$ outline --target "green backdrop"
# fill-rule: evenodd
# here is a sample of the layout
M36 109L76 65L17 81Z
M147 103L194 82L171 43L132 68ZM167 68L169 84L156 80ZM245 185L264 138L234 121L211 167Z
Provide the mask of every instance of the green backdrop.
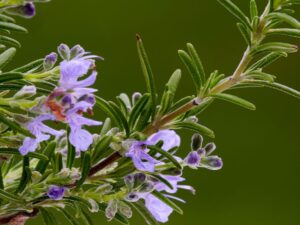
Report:
M214 0L132 0L128 1L118 0L53 0L50 4L37 5L37 17L31 20L19 20L30 29L30 35L17 35L23 45L17 56L17 64L22 64L55 50L59 43L64 42L70 45L79 43L88 50L105 57L105 61L98 64L99 78L97 85L100 95L110 99L122 92L146 91L141 73L135 47L135 33L142 34L155 74L158 88L162 90L163 84L175 69L183 67L177 55L177 49L185 47L185 42L192 42L199 51L208 72L217 69L229 75L236 66L244 50L245 45L236 27L234 18ZM183 224L188 225L298 225L300 218L300 188L299 173L300 169L299 122L300 105L298 100L267 89L255 89L238 92L242 96L257 104L257 112L250 112L230 104L217 102L199 117L201 122L215 130L218 153L224 159L224 170L216 172L202 170L186 172L187 183L192 184L197 190L196 197L183 191L178 194L188 201L182 206L185 212L184 216L172 215L169 225ZM267 70L279 76L277 80L300 90L300 54L295 54L286 59L282 60ZM193 86L187 71L183 69L184 75L179 91L180 96L193 94ZM185 155L189 150L188 141L192 133L183 133L184 143L180 154ZM95 217L96 224L107 224L103 215ZM136 213L131 224L145 224ZM249 0L236 0L247 11ZM41 224L39 218L28 224ZM259 5L264 5L266 1L259 0ZM103 114L98 114L99 119L104 119ZM300 44L300 40L292 40L296 43Z

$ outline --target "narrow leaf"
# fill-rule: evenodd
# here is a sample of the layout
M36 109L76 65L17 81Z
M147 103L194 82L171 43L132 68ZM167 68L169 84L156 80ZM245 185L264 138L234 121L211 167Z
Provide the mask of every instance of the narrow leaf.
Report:
M297 98L300 98L300 92L296 90L281 84L273 82L274 83L266 82L268 81L252 80L246 80L246 81L242 83L247 84L255 84L260 85L274 89L282 92Z
M7 72L9 73L4 73L0 74L0 83L6 82L13 81L21 79L23 79L23 74L14 72Z
M186 129L194 131L207 136L211 138L214 138L215 136L213 131L205 126L202 125L197 123L186 121L182 121L184 122L179 122L175 124L174 124L173 128L176 129Z
M34 136L28 131L23 128L17 123L13 121L9 118L7 116L3 115L0 114L0 122L4 123L6 125L11 129L16 132L19 132L21 134L25 135L25 136L34 138Z
M43 159L39 160L39 161L35 169L37 171L41 173L42 175L45 172L49 163L51 158L53 155L55 151L56 146L56 142L52 141L54 142L50 142L47 146L43 151L43 154L48 157L48 160L41 160Z
M217 94L212 94L211 96L217 99L218 99L222 100L227 101L240 106L250 110L254 110L256 109L255 105L248 101L236 96L228 94L222 93L215 93Z
M148 146L150 150L152 150L166 158L172 163L174 164L174 166L180 169L182 169L182 167L180 163L176 160L176 158L168 152L162 149L157 146Z
M253 19L253 18L258 16L258 11L257 7L256 0L251 0L250 3L250 11L251 19Z
M7 22L2 22L4 21L0 22L0 29L11 30L9 31L23 32L27 33L28 32L26 28L23 27L13 23Z
M193 61L199 75L201 83L205 82L206 77L204 68L201 60L194 46L190 43L187 44L188 51Z
M252 29L251 25L247 16L243 13L239 7L235 5L232 1L228 0L218 0L218 2L222 5L233 15L238 19L244 24L251 29Z
M74 161L76 156L76 150L74 146L70 143L70 137L69 139L70 133L70 128L71 127L67 126L67 151L68 149L67 155L67 159L66 164L67 168L71 169L73 166Z
M18 195L12 194L4 190L0 189L0 199L6 200L10 202L21 203L23 203L23 199L21 199Z
M139 201L134 203L129 203L143 218L148 225L159 225L159 223L157 221L148 210L145 206L143 202Z
M45 208L40 207L39 210L42 216L43 220L45 224L46 225L59 225L59 223L56 218L56 215L55 215Z
M21 156L21 155L18 149L10 148L0 148L0 154L2 154L17 155ZM31 152L27 154L28 157L33 158L45 160L48 160L48 157L40 153L35 152Z
M19 42L16 40L12 38L6 36L0 35L0 43L2 43L6 45L10 45L14 47L20 48L21 46L20 42Z
M91 166L91 157L89 152L85 152L84 157L82 161L81 168L81 176L80 180L76 183L76 187L79 188L84 182L88 176Z
M12 59L15 55L16 53L16 49L14 48L10 48L8 49L2 53L0 55L0 69L4 68Z
M201 84L201 79L195 65L194 64L191 57L184 51L183 50L179 50L178 53L180 58L187 68L193 80L193 82L196 88L197 93L199 93L200 92L202 83Z
M148 92L151 94L152 107L154 116L156 109L156 93L155 89L154 78L152 70L150 65L149 60L142 41L141 37L138 35L136 35L137 41L137 46L139 57L141 63L143 74L145 79Z
M250 67L249 67L248 71L254 71L252 70L262 69L268 66L279 59L279 58L283 57L287 57L287 55L286 53L278 52L272 52L265 56L255 63Z
M131 129L134 127L138 118L141 114L147 104L150 100L150 96L149 94L145 94L140 98L133 108L130 115L129 121L129 125Z

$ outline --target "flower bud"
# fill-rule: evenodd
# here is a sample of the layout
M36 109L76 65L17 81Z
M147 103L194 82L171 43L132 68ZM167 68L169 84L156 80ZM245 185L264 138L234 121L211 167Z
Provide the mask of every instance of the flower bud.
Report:
M142 96L142 94L138 92L134 92L136 93L133 93L132 98L132 105L135 105Z
M77 56L83 55L85 52L85 50L79 45L75 45L70 51L70 58L72 59L76 57Z
M221 158L217 156L210 156L208 157L207 157L201 161L201 164L208 169L213 170L219 170L223 167L223 163Z
M29 86L27 85L23 86L13 97L15 99L20 99L29 98L35 95L36 93L36 87L32 85Z
M194 134L192 137L192 141L191 146L192 150L196 151L197 150L202 147L203 141L203 137L199 134Z
M206 154L209 155L214 151L215 151L216 147L215 143L209 143L203 148L206 150Z
M197 151L193 151L189 153L187 157L186 157L184 161L186 164L187 165L193 168L197 168L199 166L201 158Z
M129 193L126 197L125 195L125 200L129 202L135 202L139 201L140 198L138 194L133 192Z
M109 201L108 205L105 211L105 214L108 219L111 220L114 218L118 210L117 200L113 200Z
M62 59L67 60L71 59L70 58L70 51L69 47L65 44L61 44L58 48L58 52Z
M28 2L23 5L18 6L7 9L6 10L7 13L14 15L20 16L26 18L31 18L36 15L34 14L36 13L35 6L32 2Z
M141 173L136 173L134 176L134 187L136 188L143 184L146 180L147 176L145 174Z
M142 184L139 190L139 192L144 193L149 193L153 191L155 187L153 183L151 182L144 182L146 183Z
M54 53L51 53L45 57L43 65L44 69L45 70L47 71L53 68L54 64L55 65L57 61L57 54L53 52Z
M134 175L130 174L131 175L127 175L124 179L124 181L129 190L131 190L134 186Z
M132 217L132 213L133 214L131 209L128 205L121 201L119 201L118 204L118 209L121 214L128 218L128 219Z

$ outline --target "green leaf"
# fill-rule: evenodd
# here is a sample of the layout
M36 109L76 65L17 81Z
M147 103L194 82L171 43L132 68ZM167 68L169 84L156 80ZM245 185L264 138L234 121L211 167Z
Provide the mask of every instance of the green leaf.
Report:
M10 148L0 148L0 154L18 155L21 155L18 149ZM45 160L48 160L48 157L42 154L35 152L29 152L27 155L28 157L33 158Z
M87 211L82 208L81 207L81 212L82 218L85 222L87 225L93 225L94 224L91 217Z
M30 166L29 164L30 162L28 157L26 155L23 159L23 169L22 174L19 185L16 191L14 192L17 193L22 193L31 179L31 171L29 167Z
M69 213L66 209L60 208L56 208L58 211L62 213L67 220L71 225L81 225L78 220L73 214Z
M274 80L276 77L272 75L259 71L255 71L251 72L246 75L247 77L256 79L263 80L271 82L274 82Z
M293 37L300 38L300 31L299 29L283 28L277 28L275 29L269 29L267 33L267 34L272 35L280 35Z
M4 190L0 189L0 199L6 200L10 202L18 203L22 203L24 202L23 199L21 199L18 195L14 194L12 194Z
M115 104L111 104L105 100L101 98L98 96L96 96L96 106L102 110L105 113L115 122L118 127L123 128L128 132L128 125L126 120L126 118L124 122L124 116L123 113L120 119L119 115L120 116L119 112L121 111L119 110L116 111L115 106Z
M218 93L214 94L211 94L211 96L217 99L223 100L240 106L250 110L254 110L256 109L255 105L248 101L236 96L228 94L222 93Z
M267 81L253 80L247 80L242 83L247 84L253 84L262 85L262 86L271 88L287 94L297 98L300 98L300 92L296 90L281 84L273 82L273 83Z
M160 154L164 157L168 159L170 162L174 164L174 166L180 169L182 169L182 167L180 163L175 159L173 155L172 155L168 152L162 149L157 146L148 146L149 149L155 151L155 152Z
M106 134L111 128L111 120L110 118L106 118L102 126L102 128L100 134L102 136Z
M159 113L161 115L163 115L169 110L173 103L174 97L180 81L181 79L181 70L178 69L173 73L165 87L165 90L163 94L160 106Z
M19 42L16 40L12 38L6 36L0 35L0 43L2 43L6 45L10 45L14 47L20 48L21 46L20 42Z
M110 147L109 147L111 143L113 137L110 135L105 135L101 137L101 138L94 148L93 153L92 162L93 164L98 162L98 161L102 159L102 158Z
M15 21L15 19L9 16L2 14L0 14L0 19L1 21L14 23Z
M128 136L130 131L129 129L129 126L125 115L122 112L118 106L118 105L111 101L108 101L109 105L110 105L112 110L114 110L114 114L117 116L121 123L121 124L125 131Z
M145 204L141 201L137 201L139 202L131 203L130 202L127 204L131 205L131 207L135 209L143 218L148 225L159 225L158 221L155 219L145 206Z
M45 172L49 163L51 158L53 155L55 151L56 146L56 142L54 141L52 142L50 142L43 151L43 154L48 157L48 160L41 160L43 159L39 160L39 161L35 169L37 171L41 173L42 175Z
M172 189L174 188L172 184L166 179L161 176L161 175L154 173L152 173L148 172L147 174L151 175L153 177L158 180L162 183L164 184L171 189Z
M148 94L144 94L138 101L134 106L131 112L129 120L129 126L132 130L133 129L138 119L142 112L145 108L150 100L150 95Z
M207 136L211 138L214 138L215 136L213 131L205 126L197 123L186 121L182 121L184 122L178 122L172 127L175 129L186 129L194 131Z
M287 57L287 54L282 52L272 52L262 58L251 66L247 71L251 71L259 69L262 69L268 66L279 59L279 58L283 57Z
M14 72L7 72L9 73L4 73L0 74L0 83L12 81L16 80L23 79L23 74Z
M300 29L300 22L298 20L291 16L285 13L275 12L271 13L267 16L270 19L276 19L284 22L287 23L293 27L297 29Z
M188 42L187 47L189 54L191 57L197 70L201 83L205 82L206 78L206 76L204 68L201 60L194 46L190 43L189 44Z
M258 16L258 11L257 7L256 0L251 0L250 3L250 13L252 21L253 19L253 18Z
M80 180L76 183L76 187L78 188L82 187L81 186L84 182L88 176L91 166L91 156L89 152L85 152L82 162L81 167L81 176Z
M237 26L243 37L245 41L248 46L251 46L251 35L249 31L246 26L242 23L237 23Z
M264 52L279 52L294 53L298 51L298 47L295 45L294 45L287 43L275 42L272 42L268 43L262 44L257 47L254 49L253 53L256 54Z
M52 158L52 162L51 162L53 166L53 172L56 173L57 173L62 170L63 166L63 158L62 154L58 152L59 153L56 153L55 157Z
M151 95L151 99L152 105L153 115L155 115L156 109L156 94L154 80L153 72L152 71L149 60L142 41L141 37L138 35L136 35L137 41L137 46L139 57L141 64L142 69L144 77L146 82L147 90Z
M21 67L15 69L11 72L16 72L25 73L30 71L34 71L39 68L41 68L44 62L44 59L40 59L36 60L25 65Z
M8 49L2 53L0 55L0 69L4 68L12 59L15 55L16 53L16 49L14 48L10 48Z
M4 123L6 125L11 129L16 132L19 132L21 134L26 135L24 136L35 138L31 133L23 128L17 123L13 121L5 115L1 115L0 113L0 122Z
M67 143L68 146L67 147L68 152L67 153L67 159L66 164L67 168L71 169L73 166L74 161L76 156L76 152L75 148L70 142L69 135L70 137L70 128L71 127L67 126L67 138L68 136Z
M238 19L245 25L251 29L252 29L251 25L249 21L249 18L243 13L239 7L235 5L232 1L228 0L218 0L218 2L222 5L233 15Z
M155 190L155 191L152 192L153 195L166 204L172 208L178 213L182 215L183 213L182 209L178 206L172 201L161 193Z
M60 224L57 219L55 215L49 210L45 208L40 207L39 210L42 216L43 220L45 224L46 225L58 225Z
M181 50L179 50L178 53L180 58L185 65L189 72L193 80L193 82L196 88L197 94L200 93L201 89L202 82L196 67L192 59L185 51Z
M26 28L23 27L13 23L0 21L0 29L8 30L13 31L19 32L23 32L27 33L28 32Z

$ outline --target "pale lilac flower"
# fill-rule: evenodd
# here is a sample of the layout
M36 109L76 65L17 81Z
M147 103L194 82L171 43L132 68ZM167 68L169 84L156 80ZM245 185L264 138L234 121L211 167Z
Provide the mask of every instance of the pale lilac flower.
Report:
M53 185L49 187L47 194L48 197L53 200L62 200L64 196L65 192L65 187L58 186L54 185Z
M134 165L138 170L143 171L154 172L155 170L155 164L159 162L147 153L147 142L136 142L131 145L130 149L126 154L126 156L131 158L134 164Z
M152 135L145 141L137 141L132 144L126 154L126 156L131 158L134 164L137 169L143 171L154 172L155 170L155 165L159 163L161 162L157 160L153 157L148 154L148 150L147 146L154 145L163 140L163 144L162 149L166 151L170 150L171 149L180 145L180 137L174 131L170 130L162 130Z
M164 223L168 222L170 214L171 215L173 211L173 209L172 208L163 202L153 195L151 193L144 198L146 207L155 219L159 222Z
M71 130L69 138L71 144L75 147L77 152L84 151L88 150L89 146L93 143L93 138L92 134L81 128L86 125L89 126L98 126L102 124L102 123L97 121L86 118L85 118L78 112L86 112L92 105L86 101L82 101L78 103L71 109L69 110L68 111L66 115L66 120L70 126Z
M23 144L19 149L20 153L24 155L28 154L30 152L34 152L38 147L39 143L50 139L51 135L57 137L63 135L64 131L58 131L42 123L45 121L50 120L55 120L54 116L50 114L46 114L44 115L38 116L38 117L32 120L25 125L28 130L35 136L35 138L27 137L24 139Z

